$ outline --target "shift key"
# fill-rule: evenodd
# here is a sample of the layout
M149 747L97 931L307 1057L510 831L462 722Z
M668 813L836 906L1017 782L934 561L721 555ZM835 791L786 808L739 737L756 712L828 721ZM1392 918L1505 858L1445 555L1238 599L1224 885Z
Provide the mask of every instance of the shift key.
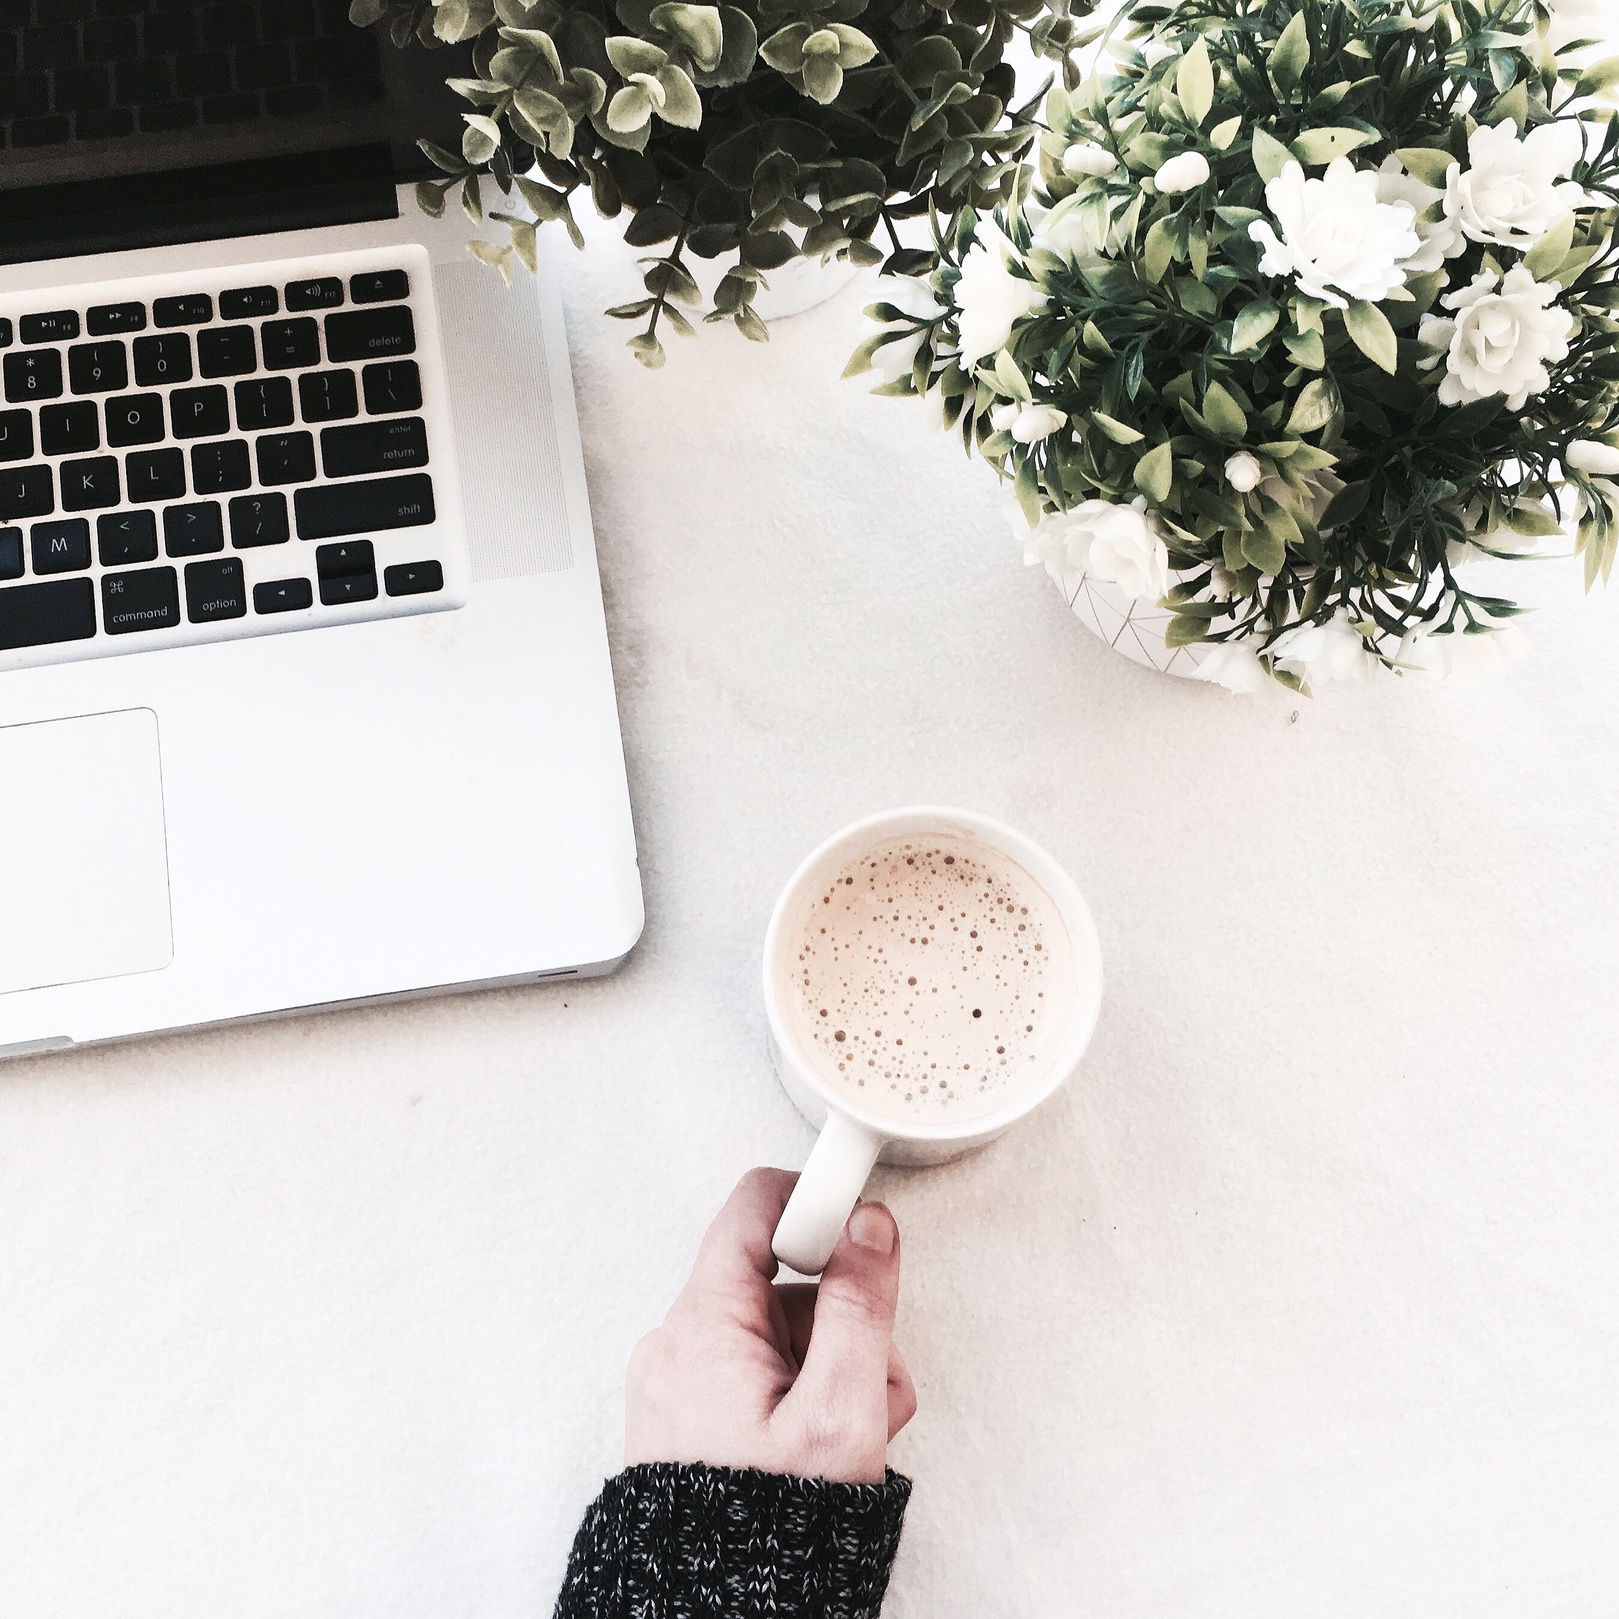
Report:
M381 420L323 429L320 435L323 468L326 476L338 478L426 465L429 459L425 425L423 419L406 417Z
M432 524L436 517L431 477L425 473L342 484L299 488L294 495L296 525L300 540L314 540Z

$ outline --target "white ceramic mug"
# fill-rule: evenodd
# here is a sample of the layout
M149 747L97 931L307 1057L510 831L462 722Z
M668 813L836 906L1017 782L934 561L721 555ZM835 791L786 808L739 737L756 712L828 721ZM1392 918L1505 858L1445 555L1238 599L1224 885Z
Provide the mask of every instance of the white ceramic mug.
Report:
M997 1137L1053 1094L1076 1070L1093 1031L1100 1008L1102 977L1100 947L1089 911L1071 878L1051 856L1012 827L970 811L926 806L888 811L855 823L822 843L797 869L775 905L764 944L763 979L773 1059L782 1084L801 1111L821 1132L774 1235L776 1258L803 1275L822 1271L876 1161L921 1166L948 1161ZM1016 862L1052 899L1066 928L1072 949L1074 981L1066 1031L1049 1066L990 1115L936 1122L901 1121L864 1109L825 1079L794 1038L787 1000L792 973L790 934L809 896L820 889L827 877L865 849L908 834L950 835L980 844Z

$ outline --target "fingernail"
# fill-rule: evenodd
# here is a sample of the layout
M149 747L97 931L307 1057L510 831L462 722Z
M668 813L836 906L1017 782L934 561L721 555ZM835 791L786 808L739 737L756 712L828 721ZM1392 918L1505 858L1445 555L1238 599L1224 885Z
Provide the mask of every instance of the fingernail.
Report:
M857 1245L886 1257L893 1252L896 1229L892 1217L881 1204L861 1204L851 1215L849 1225L850 1238Z

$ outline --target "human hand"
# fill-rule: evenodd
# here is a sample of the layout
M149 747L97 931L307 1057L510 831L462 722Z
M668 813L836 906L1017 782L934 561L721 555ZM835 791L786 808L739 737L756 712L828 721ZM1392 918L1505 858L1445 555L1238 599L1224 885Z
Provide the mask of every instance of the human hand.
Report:
M883 1482L887 1444L911 1418L917 1405L910 1375L892 1340L900 1267L898 1229L886 1206L869 1202L856 1206L818 1283L776 1285L771 1237L798 1176L787 1171L761 1168L744 1176L705 1236L690 1277L661 1326L638 1343L629 1363L626 1394L626 1466L655 1462L694 1462L856 1483Z

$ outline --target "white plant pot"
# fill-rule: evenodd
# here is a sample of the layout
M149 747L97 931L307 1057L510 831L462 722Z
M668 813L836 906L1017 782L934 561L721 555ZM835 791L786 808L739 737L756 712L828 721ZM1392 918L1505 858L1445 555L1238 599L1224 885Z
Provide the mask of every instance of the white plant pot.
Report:
M1150 601L1132 600L1116 585L1079 572L1067 572L1050 563L1047 570L1079 621L1116 651L1142 665L1170 675L1191 677L1208 651L1204 644L1168 648L1163 635L1173 615Z

